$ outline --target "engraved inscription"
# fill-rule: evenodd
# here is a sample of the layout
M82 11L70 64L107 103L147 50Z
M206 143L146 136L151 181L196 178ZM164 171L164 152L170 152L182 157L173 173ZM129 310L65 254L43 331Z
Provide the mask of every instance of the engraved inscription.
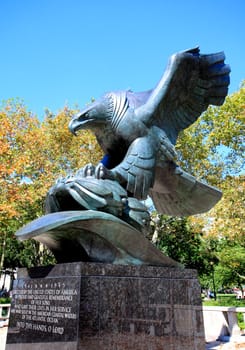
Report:
M17 327L22 333L26 331L37 334L41 334L49 336L61 337L67 333L69 329L76 328L78 317L77 309L79 298L79 291L77 279L72 280L72 276L67 281L60 278L56 278L28 280L18 280L13 292L11 313L15 322L12 326Z

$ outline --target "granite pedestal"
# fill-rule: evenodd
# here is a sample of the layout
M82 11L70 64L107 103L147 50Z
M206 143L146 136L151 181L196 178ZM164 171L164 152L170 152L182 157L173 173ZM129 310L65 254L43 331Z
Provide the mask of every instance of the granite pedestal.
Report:
M200 294L200 289L195 271L175 268L143 266L129 266L78 262L58 265L52 267L28 269L20 269L13 291L13 299L6 350L45 350L49 349L70 350L192 350L201 350L205 349L204 333Z

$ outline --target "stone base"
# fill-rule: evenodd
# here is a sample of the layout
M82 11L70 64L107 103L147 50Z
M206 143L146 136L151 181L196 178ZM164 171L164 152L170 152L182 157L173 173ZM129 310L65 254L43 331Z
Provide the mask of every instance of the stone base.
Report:
M6 350L32 349L45 350L49 348L56 349L60 345L60 349L75 350L195 350L205 350L204 330L201 306L200 289L195 271L172 268L144 266L128 266L104 264L82 263L74 263L57 265L51 268L36 268L29 271L21 269L14 288L13 302Z

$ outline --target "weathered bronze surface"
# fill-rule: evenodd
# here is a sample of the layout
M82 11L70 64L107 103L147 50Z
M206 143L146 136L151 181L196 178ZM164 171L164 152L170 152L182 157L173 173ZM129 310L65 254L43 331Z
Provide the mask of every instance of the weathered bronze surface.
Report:
M173 267L182 267L178 263L163 254L157 249L136 229L113 215L98 211L86 210L81 211L70 211L51 213L31 222L16 233L17 237L21 239L33 238L46 245L54 254L59 263L67 262L86 261L105 263L139 265L143 264Z
M47 245L54 253L58 262L83 261L109 262L116 264L140 264L173 266L178 264L162 254L142 235L147 231L150 219L147 209L140 201L150 195L157 210L161 213L176 216L186 216L208 211L218 202L222 195L219 190L198 180L180 168L176 163L175 145L179 132L194 123L210 104L222 105L228 91L230 67L224 63L225 57L223 52L205 55L199 53L199 47L172 55L164 75L154 89L138 93L127 91L109 92L76 115L69 124L70 131L75 134L82 129L91 129L95 134L100 145L105 153L103 160L96 166L89 164L73 175L60 180L49 191L46 201L46 216L35 221L17 232L17 238L22 239L33 238Z
M172 55L166 70L155 88L144 92L137 93L130 91L109 92L87 107L71 120L69 128L75 134L82 129L91 129L95 134L99 143L106 155L102 162L105 166L101 178L115 178L134 198L145 199L149 193L157 210L161 213L177 216L186 216L208 211L221 197L221 192L214 188L197 180L192 176L183 171L175 162L175 145L179 132L194 123L210 104L217 105L222 105L228 91L230 67L224 63L225 57L224 52L205 55L200 54L199 47Z

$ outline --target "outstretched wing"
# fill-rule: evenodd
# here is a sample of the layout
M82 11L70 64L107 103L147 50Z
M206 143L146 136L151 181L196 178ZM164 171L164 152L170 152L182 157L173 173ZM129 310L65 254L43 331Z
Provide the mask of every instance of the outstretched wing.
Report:
M221 198L222 194L218 189L203 183L184 171L173 163L169 163L169 166L164 168L156 168L156 178L154 186L150 191L149 194L153 201L158 212L166 215L177 216L186 216L198 214L209 211Z
M172 56L165 72L155 89L153 89L146 103L135 110L137 116L148 125L156 125L163 129L173 144L175 144L179 132L193 123L207 108L210 104L217 105L222 105L228 92L230 67L224 63L225 57L224 52L204 55L199 53L199 47L193 49L178 53Z

